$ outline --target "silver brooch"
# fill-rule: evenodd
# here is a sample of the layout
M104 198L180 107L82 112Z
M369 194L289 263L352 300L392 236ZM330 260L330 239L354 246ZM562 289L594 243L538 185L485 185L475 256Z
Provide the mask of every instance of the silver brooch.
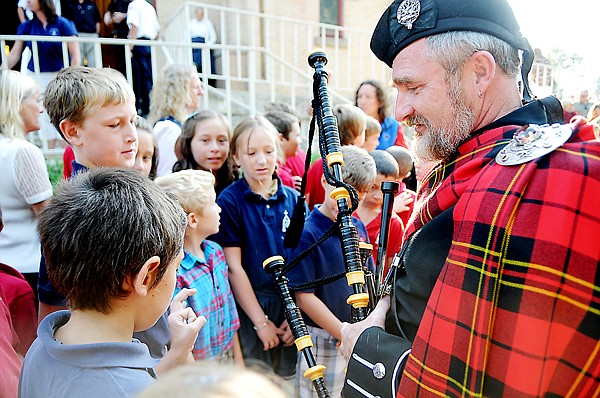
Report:
M572 128L568 125L561 125L557 123L551 126L547 124L543 125L530 124L525 128L519 130L514 134L513 138L496 156L496 162L501 165L508 166L522 164L547 154L553 151L564 144L569 139L572 134Z
M421 5L419 0L404 0L399 6L397 12L397 19L400 24L406 26L407 29L412 29L414 23L420 15Z

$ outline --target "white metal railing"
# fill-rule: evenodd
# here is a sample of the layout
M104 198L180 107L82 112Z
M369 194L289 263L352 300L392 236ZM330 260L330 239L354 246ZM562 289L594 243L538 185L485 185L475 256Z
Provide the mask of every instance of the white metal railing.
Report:
M122 48L116 51L121 51L125 52L126 68L126 77L129 83L132 84L132 72L131 59L129 55L129 44L151 46L153 76L155 76L159 67L157 55L161 56L169 62L173 62L168 51L163 45L162 41L133 40L123 39L67 37L55 36L5 35L0 35L0 49L7 49L6 42L19 40L24 41L31 41L32 58L34 71L29 71L26 64L21 63L21 71L30 74L39 84L40 80L40 65L38 51L38 42L58 42L62 43L62 48L63 64L69 65L69 55L67 46L69 42L86 43L93 43L96 62L96 67L102 67L103 63L101 45L114 45ZM45 138L30 135L29 138L41 147L45 155L52 157L62 155L63 148L50 149ZM7 65L7 51L0 51L0 55L2 66Z
M356 88L362 80L369 79L389 80L391 70L371 53L369 45L372 31L326 24L197 2L188 1L173 13L173 17L162 28L164 41L191 41L188 24L197 7L205 8L205 17L213 22L217 31L218 42L225 45L239 47L247 46L263 48L266 54L272 54L273 57L264 56L257 60L256 77L267 79L272 82L271 91L278 85L299 77L278 60L285 60L288 64L308 74L307 56L316 46L328 51L329 63L327 68L332 76L329 88L346 98L353 98ZM243 69L243 57L235 51L230 57L230 71L237 76ZM184 52L171 53L176 62L191 62L191 52ZM221 59L221 64L225 65L225 60Z
M202 51L204 69L200 75L205 93L201 102L204 109L214 109L224 113L233 124L241 117L262 110L263 103L281 100L289 103L305 120L309 117L305 110L312 96L312 70L307 63L307 55L317 45L327 50L329 57L327 68L331 75L329 86L333 102L353 102L355 90L360 82L366 79L376 79L386 82L389 78L390 70L371 53L369 46L371 32L332 25L322 24L242 10L195 2L186 2L164 26L162 39L157 41L99 38L0 35L0 45L2 49L6 48L6 41L22 40L32 42L34 66L34 78L39 79L39 59L37 49L37 41L63 42L63 60L68 60L67 42L94 43L96 67L103 66L102 45L115 45L126 54L126 78L132 83L132 71L128 48L131 44L151 47L153 75L154 79L163 65L173 63L192 64L192 49L213 50L217 55L216 71L211 70L209 51ZM205 7L205 15L215 23L217 29L218 43L212 44L192 43L188 29L188 22L195 7ZM59 150L49 150L46 142L41 142L41 147L47 155L57 155ZM2 64L6 66L6 51L0 51ZM216 88L209 85L209 78L217 81Z
M224 113L233 124L241 117L262 110L263 103L281 100L288 102L295 108L305 109L312 95L312 73L307 65L301 69L263 47L254 47L242 45L208 44L185 42L176 42L98 38L0 35L0 46L5 49L6 41L20 40L32 42L32 55L34 67L33 78L40 82L40 71L38 51L38 42L43 41L63 43L63 62L68 63L68 55L67 44L71 42L94 43L96 68L103 65L101 45L113 45L120 48L115 51L124 51L126 55L126 79L132 84L132 69L128 45L151 46L153 77L155 79L162 65L177 62L191 63L192 49L197 48L217 50L221 55L222 67L218 72L205 69L200 75L205 93L202 99L202 108L207 109L214 109ZM278 65L278 70L286 75L286 79L277 79L269 78L257 71L257 65L265 60ZM46 140L38 136L40 146L45 154L53 157L61 154L63 149L49 149ZM338 102L348 102L352 100L331 90L332 99ZM204 65L210 65L208 51L203 51ZM3 66L7 63L7 54L2 50L0 56ZM211 87L208 83L208 79L218 80L218 88ZM185 54L190 57L186 60L178 58L177 54ZM308 114L301 112L307 119Z

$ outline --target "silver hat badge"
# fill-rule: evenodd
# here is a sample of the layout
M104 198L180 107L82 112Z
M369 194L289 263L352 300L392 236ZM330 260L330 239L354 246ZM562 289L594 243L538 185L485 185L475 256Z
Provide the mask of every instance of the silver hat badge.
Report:
M397 19L400 24L406 26L407 29L412 29L414 23L420 15L421 5L419 0L404 0L399 6L397 12Z

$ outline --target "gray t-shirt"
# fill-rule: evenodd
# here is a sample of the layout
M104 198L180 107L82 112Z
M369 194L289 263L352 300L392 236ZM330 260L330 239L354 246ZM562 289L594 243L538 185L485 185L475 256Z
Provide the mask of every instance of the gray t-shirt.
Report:
M55 331L70 319L70 311L58 311L47 316L38 327L38 337L31 346L25 358L19 382L19 396L24 398L51 397L68 397L103 398L130 397L137 394L157 378L153 368L160 362L151 357L147 346L134 339L130 343L116 342L70 345L64 345L54 338Z

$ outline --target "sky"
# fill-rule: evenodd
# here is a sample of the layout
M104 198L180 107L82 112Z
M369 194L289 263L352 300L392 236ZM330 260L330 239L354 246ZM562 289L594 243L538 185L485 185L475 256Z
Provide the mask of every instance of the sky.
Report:
M527 37L533 48L540 48L543 54L547 54L550 49L559 48L569 52L575 52L583 57L581 80L572 83L579 86L573 90L588 88L591 93L596 89L596 81L600 75L600 47L596 38L600 38L600 0L508 0L520 25L523 35Z

